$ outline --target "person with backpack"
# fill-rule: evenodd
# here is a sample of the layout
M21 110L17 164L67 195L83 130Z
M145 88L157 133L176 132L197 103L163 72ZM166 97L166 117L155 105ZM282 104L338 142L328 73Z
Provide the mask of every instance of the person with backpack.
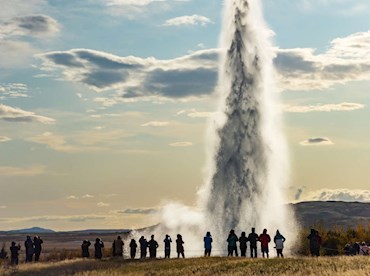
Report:
M238 256L237 245L237 241L239 240L235 233L233 229L231 229L229 235L227 239L228 245L228 256L233 256L234 251L235 252L235 256Z
M145 240L144 236L141 236L140 240L139 238L140 250L140 257L141 259L145 259L147 254L148 243L146 239Z
M207 232L206 235L203 240L204 240L204 245L205 251L204 255L206 258L206 256L210 257L212 248L212 244L213 240L210 232Z
M43 240L38 236L35 236L34 239L33 244L34 242L34 250L35 258L35 262L38 262L39 260L42 249Z
M82 257L85 258L89 258L90 256L89 252L89 248L91 244L91 242L87 240L84 240L82 243L81 247L82 253Z
M25 244L24 242L26 253L26 263L31 262L32 262L33 258L34 250L34 245L32 240L30 236L27 236L26 239Z
M184 245L183 247L184 242L181 235L179 234L177 234L176 244L176 248L178 256L179 259L181 254L183 258L185 258L184 253Z
M261 243L261 250L263 258L265 258L265 253L266 255L266 257L269 258L269 249L268 244L270 243L271 239L269 234L267 234L267 229L264 229L262 234L260 234L259 239L259 240Z
M283 258L284 257L283 254L284 243L286 239L285 238L279 231L278 229L274 238L275 247L277 252L277 257L279 257L279 256Z

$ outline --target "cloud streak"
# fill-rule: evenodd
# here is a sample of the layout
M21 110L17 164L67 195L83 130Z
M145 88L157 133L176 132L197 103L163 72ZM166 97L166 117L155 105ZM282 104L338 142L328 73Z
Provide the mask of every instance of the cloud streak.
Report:
M0 119L5 121L12 122L38 122L44 124L54 124L55 120L51 118L43 116L38 115L33 112L23 110L19 108L14 108L6 105L0 104Z
M335 104L324 104L310 105L296 106L288 105L283 108L285 112L296 113L320 112L344 111L351 111L363 109L365 108L365 104L353 103L349 103L343 102L345 103Z
M197 25L205 26L209 24L214 23L207 17L203 16L194 14L195 15L187 16L183 16L177 17L170 19L166 20L166 22L162 25L165 26L184 26L188 25L192 26Z
M46 173L46 167L41 165L34 165L36 166L23 167L0 166L0 176L18 176L25 177L23 176L29 177L41 175Z
M362 202L370 202L370 190L346 189L323 189L319 190L310 192L305 196L302 197L302 201L342 201L351 202L355 201Z
M300 141L300 145L305 146L327 146L335 144L329 139L327 138L321 138L317 137L319 138L310 138L301 142Z

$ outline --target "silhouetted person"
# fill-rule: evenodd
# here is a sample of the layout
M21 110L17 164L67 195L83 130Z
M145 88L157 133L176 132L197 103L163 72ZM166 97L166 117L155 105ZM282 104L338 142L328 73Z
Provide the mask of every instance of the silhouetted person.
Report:
M103 255L102 250L103 247L104 249L104 245L103 241L102 241L98 238L96 238L96 241L94 245L95 251L94 255L96 259L101 259Z
M286 239L285 238L279 231L278 229L274 238L275 247L277 252L277 257L279 257L279 256L283 258L284 257L283 254L284 243Z
M19 252L21 248L20 244L16 245L17 244L13 241L11 244L10 250L11 254L11 265L18 265L19 259Z
M252 228L251 231L252 231L248 236L248 240L250 243L250 254L251 258L257 258L257 241L259 241L259 237L255 232L255 228Z
M355 242L352 247L353 247L354 255L359 255L360 253L360 244L359 242Z
M25 244L26 256L26 263L31 262L32 262L34 251L34 245L32 240L30 236L27 236L26 239L25 243L24 246Z
M87 240L84 240L82 243L81 247L82 253L82 257L85 258L89 258L90 256L89 251L89 247L91 244L91 242Z
M239 236L240 249L241 253L241 257L246 257L247 246L248 238L246 237L246 233L244 232L242 232L240 238Z
M235 252L235 256L238 256L237 248L237 244L238 238L235 233L233 229L231 229L229 235L227 239L228 245L228 256L233 256L234 251Z
M140 258L142 259L146 258L147 253L148 243L146 239L145 239L143 235L139 240L140 246L140 254L141 252Z
M310 252L311 256L319 256L320 244L318 232L314 229L311 229L310 235L306 238L309 239Z
M353 252L352 246L348 243L347 243L344 248L344 252L346 256L351 256Z
M157 249L159 246L157 242L157 241L154 240L154 235L151 235L151 238L148 243L150 258L156 258Z
M270 243L271 239L269 235L267 233L267 229L264 229L262 234L259 236L259 240L261 243L261 250L263 258L265 258L265 253L266 255L266 257L269 258L269 249L268 244Z
M7 252L5 250L5 243L3 243L3 245L0 251L0 259L6 259L7 257Z
M135 259L136 254L137 244L135 240L136 239L132 239L129 245L130 249L130 253L131 259Z
M178 258L179 258L181 254L183 258L185 258L184 253L184 245L183 247L184 241L182 240L182 236L179 234L177 234L176 244L177 254L178 254Z
M35 262L38 262L39 260L42 249L43 240L38 236L35 236L34 239L33 244L34 242L34 250L35 258Z
M165 253L165 258L170 258L171 246L172 240L170 236L166 234L164 241L165 249L164 247Z
M205 251L204 256L209 256L211 255L212 245L213 240L211 235L210 232L207 232L205 237L204 238L204 245Z
M123 255L123 249L124 243L121 238L121 236L118 236L116 240L114 240L113 244L114 252L114 256L122 257Z

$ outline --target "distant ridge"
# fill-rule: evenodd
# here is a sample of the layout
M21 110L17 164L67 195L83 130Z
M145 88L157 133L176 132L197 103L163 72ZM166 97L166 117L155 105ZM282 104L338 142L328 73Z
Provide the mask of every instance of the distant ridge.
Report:
M304 227L311 227L321 225L329 229L337 226L346 228L350 227L355 228L359 223L365 227L369 226L370 220L370 203L356 202L330 201L310 201L308 202L301 202L293 204L292 205L300 224Z
M6 234L40 234L55 233L55 231L50 229L47 229L39 227L30 227L32 228L19 229L17 230L1 231L1 233Z

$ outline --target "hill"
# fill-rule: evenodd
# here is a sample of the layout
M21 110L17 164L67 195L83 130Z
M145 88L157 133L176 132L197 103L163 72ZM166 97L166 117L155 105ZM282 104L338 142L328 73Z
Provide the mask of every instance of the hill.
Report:
M331 201L314 201L310 202L303 202L292 204L292 206L301 225L305 227L309 227L320 224L327 228L332 228L336 226L345 227L356 227L359 223L366 227L367 227L370 222L370 203L351 202Z
M19 229L17 230L1 231L0 234L48 234L55 233L55 231L54 230L37 227L30 227L32 228Z

